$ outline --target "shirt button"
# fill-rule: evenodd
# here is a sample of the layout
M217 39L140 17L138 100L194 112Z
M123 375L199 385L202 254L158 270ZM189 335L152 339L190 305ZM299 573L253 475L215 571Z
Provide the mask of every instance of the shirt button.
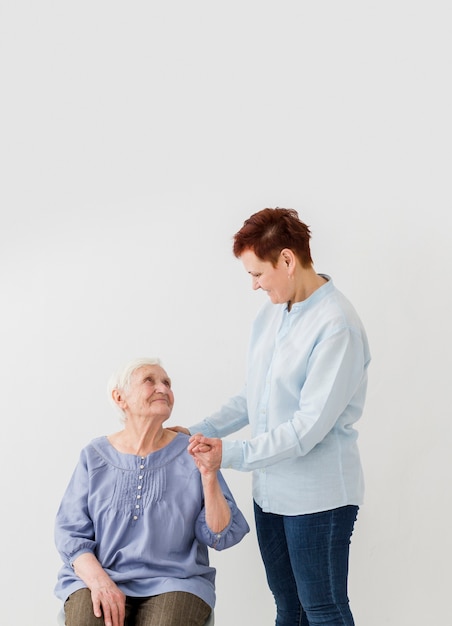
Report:
M135 515L134 517L133 515L133 519L136 520L139 518Z
M141 496L139 493L137 496L137 499L140 499L141 497Z

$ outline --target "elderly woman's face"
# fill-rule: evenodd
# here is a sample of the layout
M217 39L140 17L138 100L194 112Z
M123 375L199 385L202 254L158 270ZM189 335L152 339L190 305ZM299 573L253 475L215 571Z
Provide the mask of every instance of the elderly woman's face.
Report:
M122 407L127 416L148 417L154 417L163 421L169 418L174 404L174 395L171 388L171 381L164 369L158 365L146 365L135 370L132 375L129 388L121 392Z

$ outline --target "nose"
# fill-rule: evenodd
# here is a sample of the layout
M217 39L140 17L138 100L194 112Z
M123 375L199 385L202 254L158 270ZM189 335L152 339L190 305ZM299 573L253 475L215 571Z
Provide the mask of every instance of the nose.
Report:
M253 277L252 280L252 289L254 290L258 290L260 287L260 283L259 285L258 279L257 277Z
M158 393L167 394L167 390L168 388L166 384L164 382L160 381L156 383L155 387L155 391Z

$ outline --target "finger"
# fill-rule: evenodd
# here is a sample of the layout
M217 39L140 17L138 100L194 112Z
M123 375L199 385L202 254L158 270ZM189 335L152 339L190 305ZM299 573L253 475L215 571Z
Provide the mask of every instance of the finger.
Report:
M100 601L96 599L93 599L93 612L96 617L98 617L98 618L102 616Z
M113 623L112 620L110 608L104 607L103 614L104 622L105 626L112 626Z
M196 441L203 439L204 439L204 436L201 434L203 433L195 433L189 438L189 442Z
M104 620L105 626L123 626L123 621L124 620L120 621L120 611L118 606L116 604L112 605L107 605L104 609Z
M198 442L193 442L193 443L189 445L187 449L191 454L200 452L204 452L209 451L211 448L210 444Z
M190 444L187 449L189 453L193 455L196 451L197 445L199 444L195 443L192 443L194 444Z

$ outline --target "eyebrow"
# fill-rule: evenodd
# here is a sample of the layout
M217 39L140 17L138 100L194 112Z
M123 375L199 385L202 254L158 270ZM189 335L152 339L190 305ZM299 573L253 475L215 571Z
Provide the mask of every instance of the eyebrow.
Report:
M143 377L142 382L144 382L149 379L155 380L155 378L156 378L154 374L148 374ZM170 384L171 386L171 379L168 377L163 377L162 380L163 381Z

